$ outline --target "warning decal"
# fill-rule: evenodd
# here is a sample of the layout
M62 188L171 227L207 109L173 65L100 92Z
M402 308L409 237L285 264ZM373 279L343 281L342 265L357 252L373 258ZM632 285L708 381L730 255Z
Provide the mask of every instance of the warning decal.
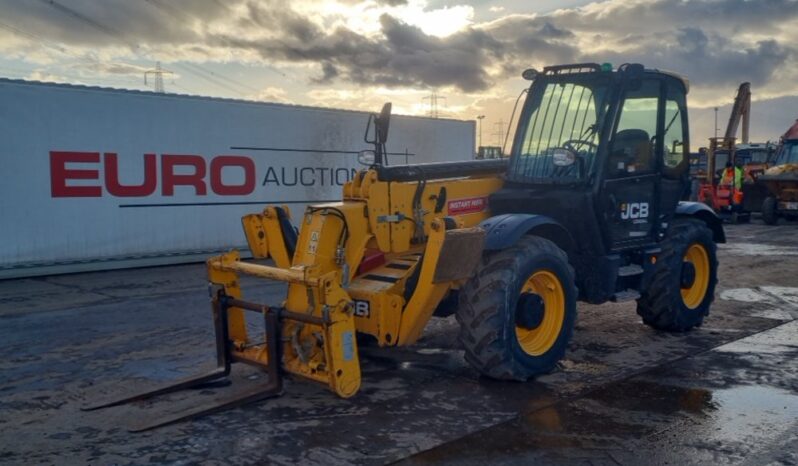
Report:
M487 197L478 197L476 198L457 199L449 201L447 206L449 215L461 215L475 213L483 211L487 206Z

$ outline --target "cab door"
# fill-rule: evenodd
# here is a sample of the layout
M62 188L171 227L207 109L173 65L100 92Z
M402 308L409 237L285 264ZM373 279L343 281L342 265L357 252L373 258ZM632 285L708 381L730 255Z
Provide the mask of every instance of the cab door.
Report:
M604 173L602 191L599 196L599 205L604 211L604 223L605 241L609 250L620 250L637 246L654 241L660 206L658 202L659 197L660 179L658 172L659 164L662 159L659 138L661 124L661 81L656 79L640 79L630 84L624 92L608 147Z
M674 82L665 82L665 98L663 111L664 117L664 127L662 131L663 149L662 172L659 203L660 207L660 218L663 223L668 223L673 217L679 201L690 196L689 167L689 127L688 123L685 90L681 84Z

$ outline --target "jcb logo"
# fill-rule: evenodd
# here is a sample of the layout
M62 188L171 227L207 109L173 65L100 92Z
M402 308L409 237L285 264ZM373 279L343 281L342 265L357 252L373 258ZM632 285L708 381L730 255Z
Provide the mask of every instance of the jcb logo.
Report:
M368 301L354 300L354 311L353 313L355 317L362 317L366 318L370 317L370 304Z
M640 203L626 203L621 205L621 219L625 220L632 219L636 219L647 218L649 214L649 204L646 202L642 202Z

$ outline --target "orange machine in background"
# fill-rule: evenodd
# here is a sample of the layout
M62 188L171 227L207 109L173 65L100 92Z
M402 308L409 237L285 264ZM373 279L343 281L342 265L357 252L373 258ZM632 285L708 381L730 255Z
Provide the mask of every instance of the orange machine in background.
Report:
M744 197L742 187L744 174L742 167L737 166L735 142L735 137L710 138L710 145L707 151L707 168L705 174L705 179L701 182L698 193L698 200L708 205L726 220L736 223L750 220L750 213L743 209Z
M710 138L710 146L707 151L707 159L705 177L701 182L698 193L698 200L708 205L725 219L733 223L750 220L750 211L745 210L743 206L744 197L743 192L743 170L742 163L738 163L736 155L736 132L742 122L742 142L747 145L749 136L751 92L750 83L744 82L739 87L734 102L727 127L723 137Z

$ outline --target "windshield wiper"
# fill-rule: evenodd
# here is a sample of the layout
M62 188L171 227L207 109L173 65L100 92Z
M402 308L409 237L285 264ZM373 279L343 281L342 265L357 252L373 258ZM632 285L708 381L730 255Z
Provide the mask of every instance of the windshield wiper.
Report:
M664 134L667 134L670 128L675 121L676 117L679 115L680 111L681 110L677 110L673 117L665 129Z

